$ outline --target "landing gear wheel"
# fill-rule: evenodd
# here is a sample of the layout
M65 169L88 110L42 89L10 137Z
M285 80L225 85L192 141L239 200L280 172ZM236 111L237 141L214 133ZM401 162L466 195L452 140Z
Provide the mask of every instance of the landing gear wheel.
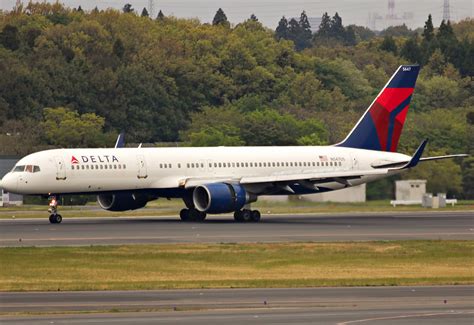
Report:
M48 212L52 213L51 214L49 218L50 223L54 224L58 224L62 222L62 216L57 213L58 209L58 198L55 196L53 195L49 197L50 200Z
M259 211L257 210L253 210L251 213L251 218L253 222L259 222L261 218L261 215Z
M182 209L180 212L180 216L181 220L185 222L189 221L190 217L189 209Z
M235 211L234 214L234 220L237 222L243 222L242 215L242 211L238 210L240 211Z
M241 219L242 217L243 222L248 222L252 220L252 214L251 210L244 209L246 210L242 210L241 215Z
M50 223L54 224L58 224L62 222L62 216L58 214L51 214L49 218Z
M189 212L189 217L190 221L200 222L204 221L206 217L206 213L200 211L196 209L190 209Z

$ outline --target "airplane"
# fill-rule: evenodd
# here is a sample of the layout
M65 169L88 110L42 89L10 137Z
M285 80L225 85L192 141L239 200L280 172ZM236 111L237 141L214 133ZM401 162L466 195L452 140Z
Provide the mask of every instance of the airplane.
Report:
M62 218L57 209L58 196L66 194L96 194L99 207L111 211L125 211L143 208L150 201L160 198L181 198L186 207L179 212L182 221L203 221L208 214L233 213L236 222L258 222L262 218L259 210L250 210L250 206L261 195L301 195L332 191L362 184L406 171L425 161L468 156L463 154L421 158L428 140L423 141L412 157L396 151L419 71L419 65L402 65L396 71L344 140L336 144L327 146L241 147L235 147L125 148L122 134L117 140L115 148L73 149L56 149L37 152L22 158L1 181L0 187L12 193L50 196L50 223L61 223Z

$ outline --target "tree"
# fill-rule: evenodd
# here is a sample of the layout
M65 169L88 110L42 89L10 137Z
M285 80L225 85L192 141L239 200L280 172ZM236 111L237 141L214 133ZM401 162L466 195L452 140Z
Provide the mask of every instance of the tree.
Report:
M17 50L20 46L20 41L19 37L18 28L14 26L8 24L6 25L5 25L1 33L0 34L0 42L4 47L13 51Z
M280 20L278 25L275 31L275 37L277 40L284 39L288 39L288 22L284 15Z
M77 9L77 12L81 13L85 13L84 12L81 6L79 5Z
M141 14L141 17L149 17L149 14L147 9L145 8L147 7L144 7Z
M334 38L338 40L344 40L345 36L345 30L342 23L342 18L339 16L337 12L336 12L332 19L331 18L330 27L329 36Z
M381 50L394 53L395 54L397 54L398 49L393 37L389 36L385 36L382 43L381 42L380 48Z
M422 36L423 36L423 38L426 42L430 42L433 40L434 36L434 28L431 14L429 14L428 19L425 23Z
M114 43L113 48L113 52L118 58L122 59L124 55L125 51L125 48L123 43L121 39L119 38L117 38Z
M158 14L156 19L161 21L164 20L165 16L162 11L161 9Z
M103 128L105 123L105 119L93 113L88 113L80 115L75 111L62 107L56 108L44 108L44 119L41 125L44 130L47 141L51 144L64 147L92 147L103 146L107 144L107 137L103 132Z
M331 19L327 12L325 12L322 17L322 18L318 31L317 35L321 37L330 37L331 35L332 24Z
M218 25L226 26L226 27L230 26L230 24L227 19L227 17L224 12L221 8L219 8L214 16L212 24L215 26Z
M300 30L300 34L298 38L300 45L299 47L304 48L310 47L311 43L312 34L311 29L311 27L306 14L304 10L300 15L299 22Z
M258 19L255 14L251 14L250 19L251 21L258 22Z
M124 5L123 9L122 9L124 13L133 13L134 11L134 9L133 9L131 4L129 3L128 3Z
M238 129L235 127L226 126L228 127L220 127L219 129L214 127L207 127L201 130L189 134L189 144L194 147L215 146L241 146L245 144L238 134Z
M404 44L400 52L400 55L405 58L411 63L421 63L422 61L422 52L420 46L418 45L418 41L416 36L408 39Z

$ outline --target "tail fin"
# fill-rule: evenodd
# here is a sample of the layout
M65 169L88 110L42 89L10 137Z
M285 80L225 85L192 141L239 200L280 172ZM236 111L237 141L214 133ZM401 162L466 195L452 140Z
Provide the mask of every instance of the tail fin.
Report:
M418 74L420 69L419 65L405 65L400 66L372 103L356 125L345 139L335 146L357 148L370 150L387 151L396 152L399 140L405 120Z

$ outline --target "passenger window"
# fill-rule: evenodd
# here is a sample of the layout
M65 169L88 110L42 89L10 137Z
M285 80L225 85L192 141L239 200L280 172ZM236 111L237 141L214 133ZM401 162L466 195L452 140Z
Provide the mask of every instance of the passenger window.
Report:
M245 166L245 167L249 167L249 165L246 161Z
M239 162L236 163L237 167L241 167L240 166Z
M108 169L108 165L104 165L104 169Z
M204 164L202 162L201 164L201 168L204 168Z
M214 163L214 167L216 168L217 167L217 163Z
M75 168L75 166L73 165L71 165L71 169L74 170Z
M102 170L103 169L103 165L100 165L100 169Z
M109 168L110 169L112 169L112 165L110 163Z
M119 163L118 168L119 169L123 168L122 167Z
M218 167L221 168L222 167L222 163L218 163Z
M190 168L190 164L188 162L187 164L187 168Z
M194 163L191 163L191 167L194 168Z
M181 164L179 162L178 164L178 168L181 168Z

